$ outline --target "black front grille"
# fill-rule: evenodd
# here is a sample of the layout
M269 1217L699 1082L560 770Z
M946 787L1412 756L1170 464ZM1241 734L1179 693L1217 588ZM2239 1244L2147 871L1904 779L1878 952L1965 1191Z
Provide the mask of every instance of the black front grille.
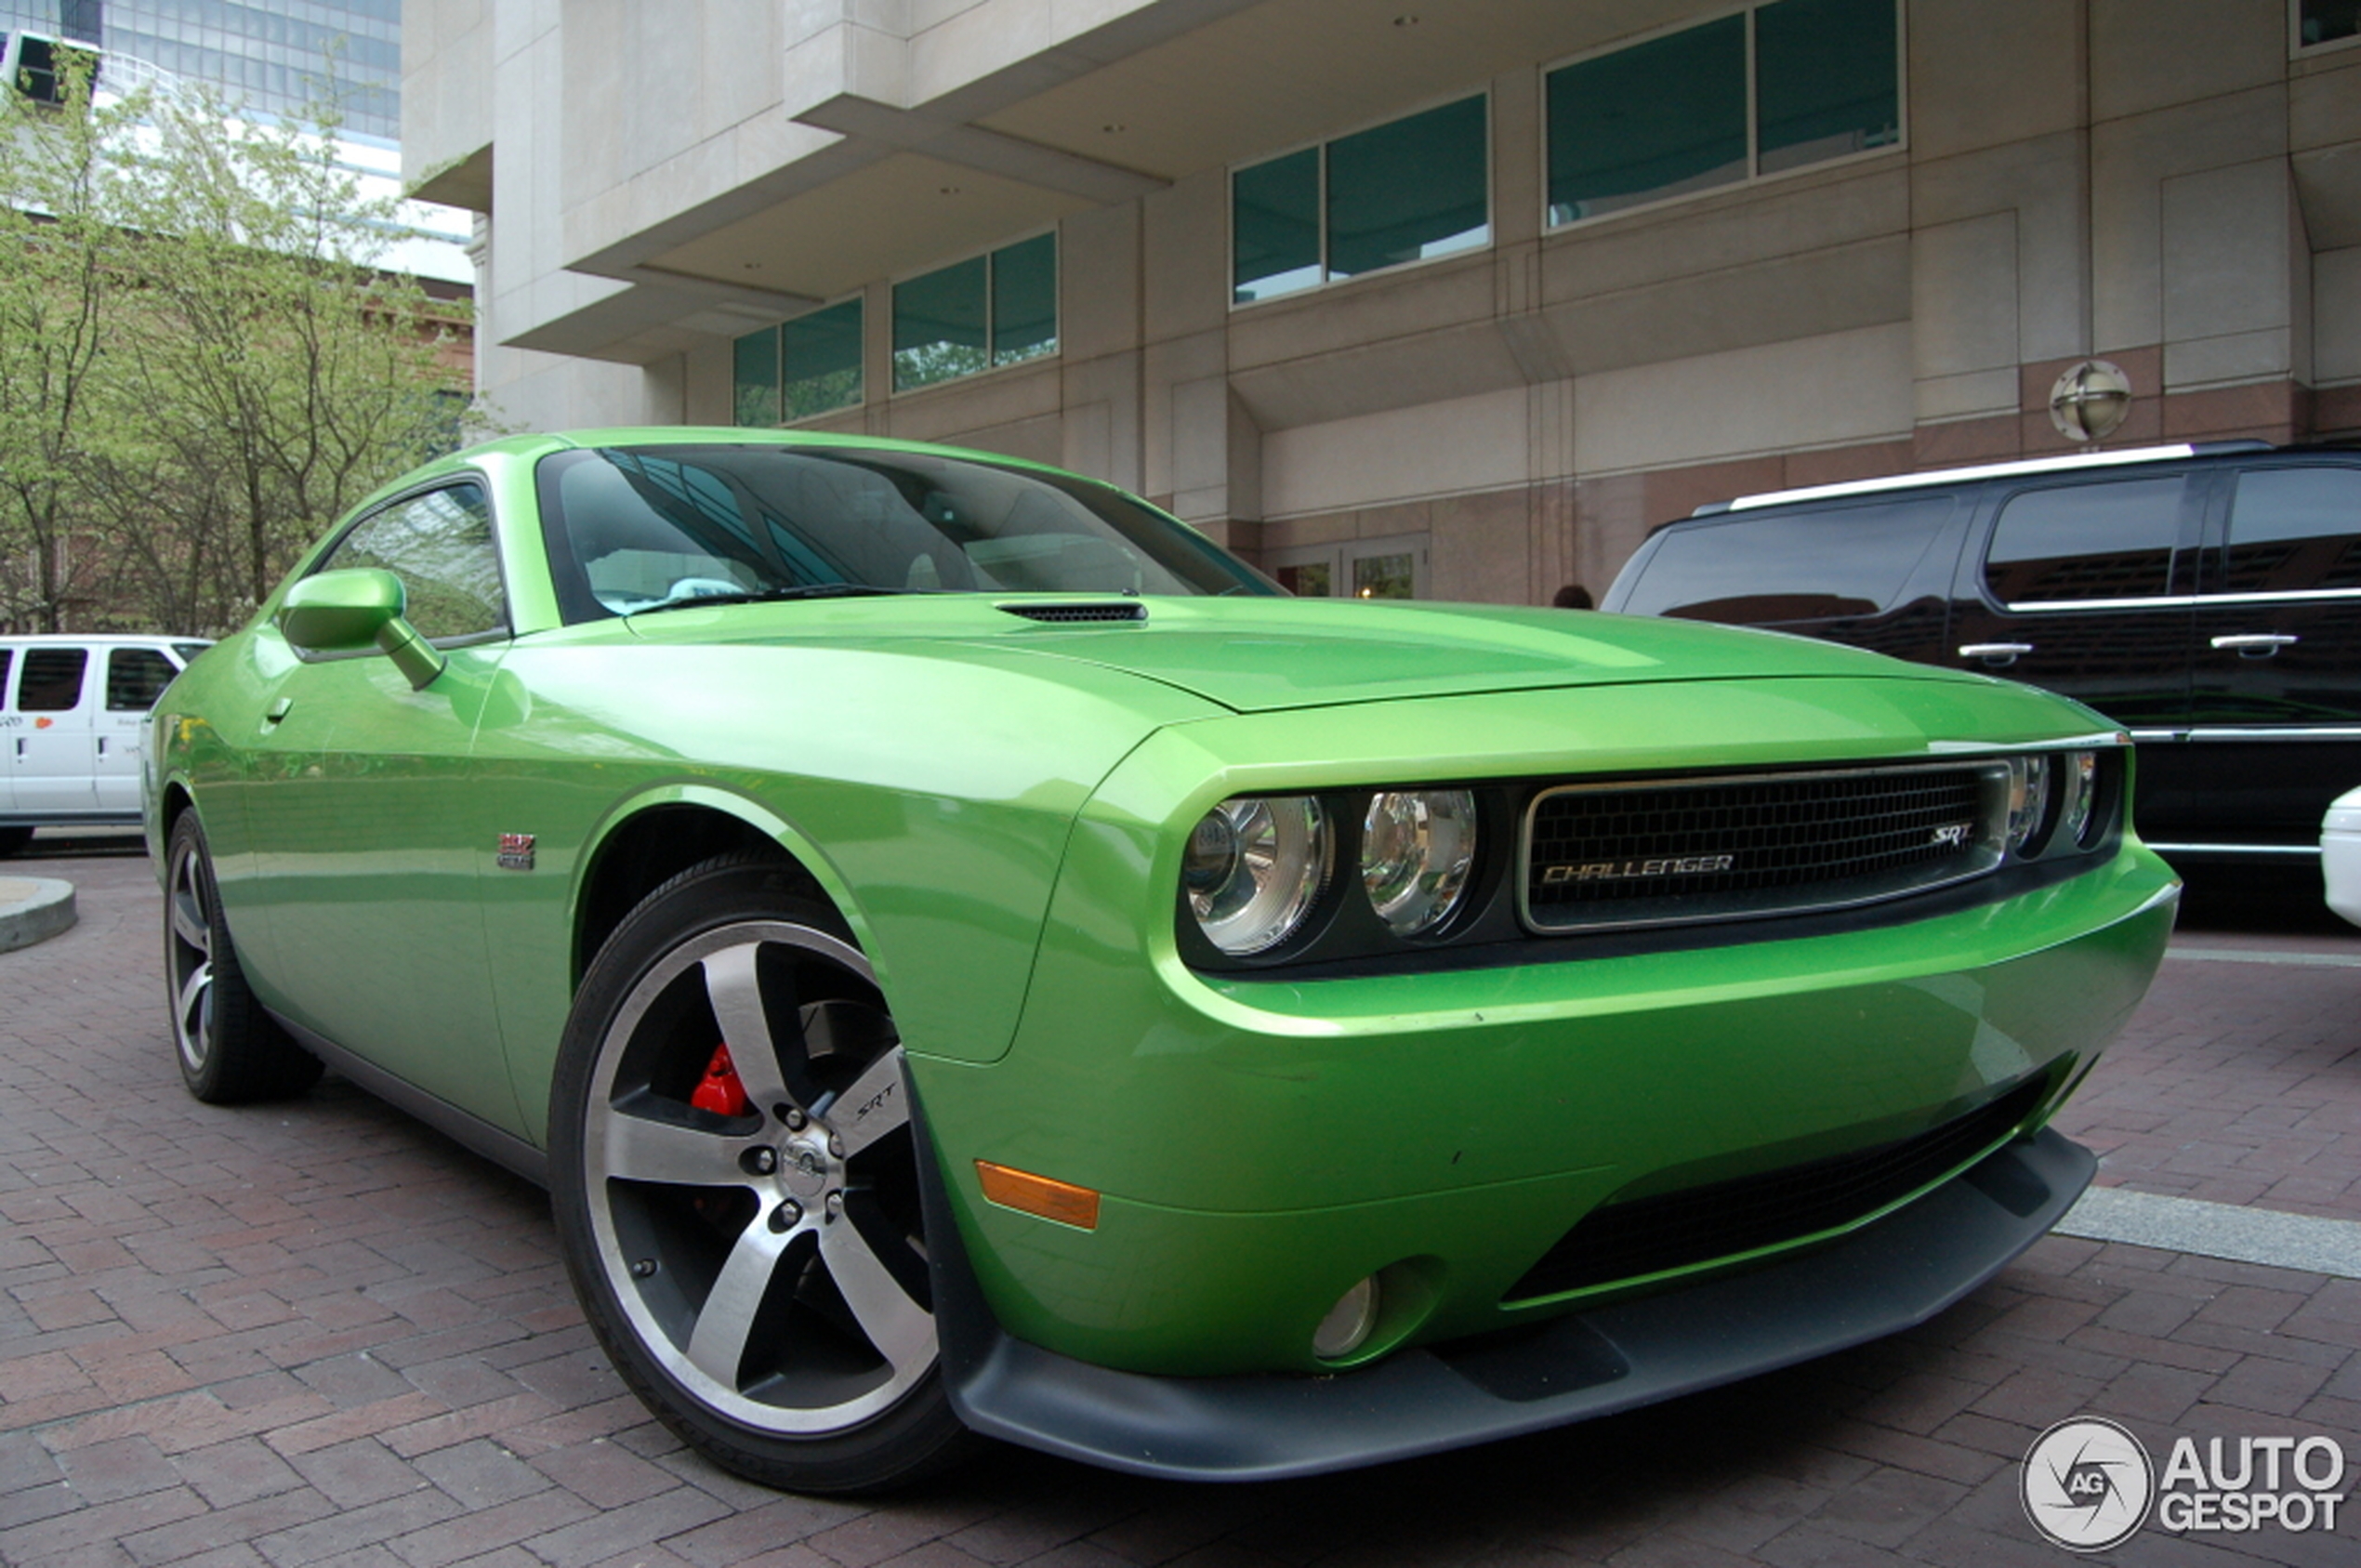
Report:
M1023 604L1005 604L996 606L1005 613L1039 622L1065 624L1074 623L1136 623L1147 620L1147 607L1136 600L1101 603Z
M1626 784L1571 786L1544 792L1530 810L1524 876L1526 919L1539 930L1732 918L1864 903L1956 881L1997 865L2002 768L1991 764L1893 767L1801 774L1642 781Z
M1913 1138L1757 1175L1629 1200L1610 1199L1577 1223L1506 1294L1505 1300L1529 1299L1695 1265L1796 1240L1853 1223L1952 1171L2011 1132L2040 1104L2049 1080L2036 1077L1987 1104Z

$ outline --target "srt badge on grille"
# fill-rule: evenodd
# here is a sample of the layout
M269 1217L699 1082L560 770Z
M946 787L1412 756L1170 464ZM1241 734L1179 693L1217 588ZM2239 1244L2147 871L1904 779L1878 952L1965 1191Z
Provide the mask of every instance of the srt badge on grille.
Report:
M1932 829L1932 843L1956 849L1965 848L1968 842L1968 835L1974 824L1971 823L1940 824Z
M1578 882L1609 881L1721 873L1734 868L1735 855L1722 854L1638 860L1630 860L1551 865L1541 875L1544 887Z

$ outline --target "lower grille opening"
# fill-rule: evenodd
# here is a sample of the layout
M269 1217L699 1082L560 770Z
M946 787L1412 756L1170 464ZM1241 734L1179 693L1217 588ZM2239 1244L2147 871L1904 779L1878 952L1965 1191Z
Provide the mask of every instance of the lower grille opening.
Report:
M1505 1301L1530 1299L1682 1268L1799 1239L1856 1221L1944 1175L2007 1134L2038 1106L2049 1087L2047 1077L2036 1077L1974 1111L1911 1138L1846 1154L1725 1181L1625 1201L1610 1200L1578 1221L1503 1298Z

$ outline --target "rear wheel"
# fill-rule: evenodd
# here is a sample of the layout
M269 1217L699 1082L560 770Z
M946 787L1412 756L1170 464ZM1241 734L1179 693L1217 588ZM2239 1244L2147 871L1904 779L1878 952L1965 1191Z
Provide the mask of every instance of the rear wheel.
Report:
M787 865L730 855L689 870L656 890L627 918L591 966L568 1024L551 1092L551 1189L564 1253L587 1315L626 1381L679 1436L725 1468L772 1485L812 1493L877 1490L936 1467L962 1434L939 1377L926 1244L899 1039L870 967L834 912Z
M320 1061L295 1043L264 1010L247 984L223 915L205 837L193 810L178 817L167 840L165 916L165 965L178 1061L185 1084L198 1100L211 1103L230 1103L300 1094L317 1081L323 1071Z
M22 850L31 843L35 830L30 826L0 826L0 858L11 855Z

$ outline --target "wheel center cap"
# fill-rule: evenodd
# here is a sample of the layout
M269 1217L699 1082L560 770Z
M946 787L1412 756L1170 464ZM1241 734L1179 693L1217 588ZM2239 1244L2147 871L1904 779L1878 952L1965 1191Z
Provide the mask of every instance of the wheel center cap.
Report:
M813 1145L791 1141L782 1149L779 1174L784 1184L798 1197L809 1198L819 1194L828 1184L829 1162L824 1150Z

